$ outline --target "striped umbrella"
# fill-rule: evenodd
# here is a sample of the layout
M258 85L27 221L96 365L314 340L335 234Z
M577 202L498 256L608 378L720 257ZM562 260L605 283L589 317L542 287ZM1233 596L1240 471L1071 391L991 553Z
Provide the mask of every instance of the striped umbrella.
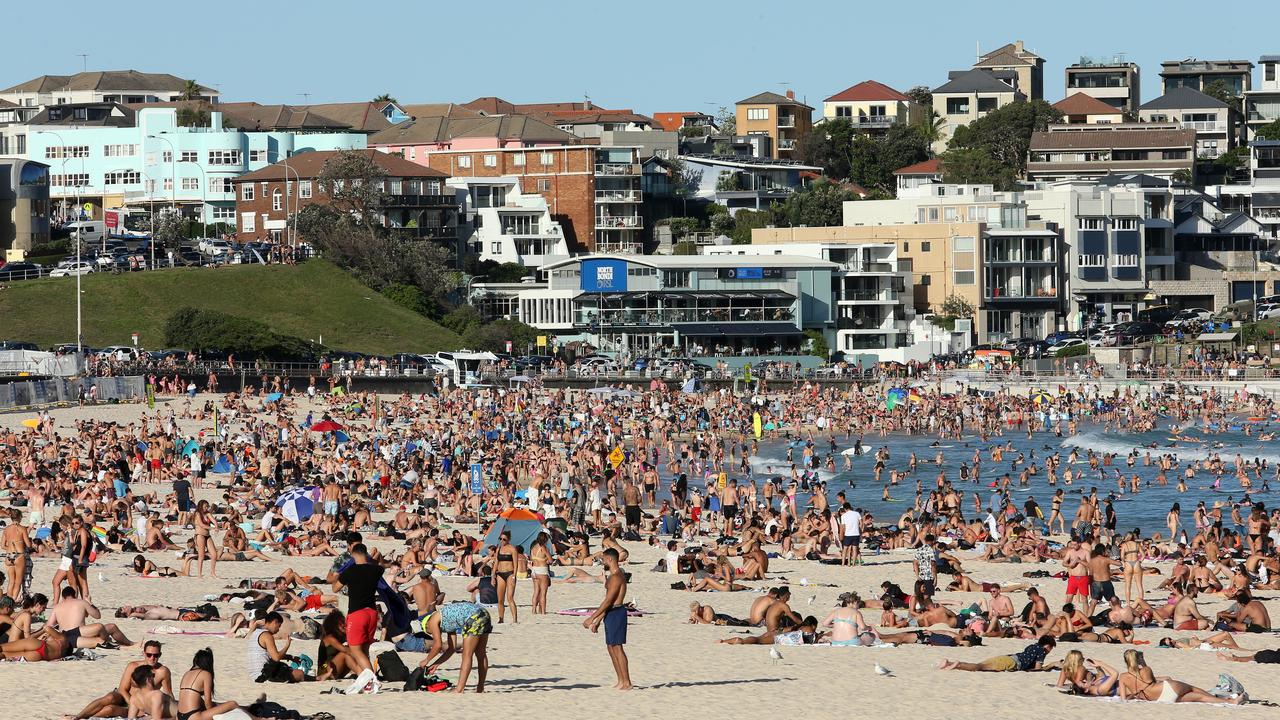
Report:
M319 488L314 486L302 486L290 488L281 493L275 504L280 510L281 515L292 522L297 523L307 520L314 514L319 497Z

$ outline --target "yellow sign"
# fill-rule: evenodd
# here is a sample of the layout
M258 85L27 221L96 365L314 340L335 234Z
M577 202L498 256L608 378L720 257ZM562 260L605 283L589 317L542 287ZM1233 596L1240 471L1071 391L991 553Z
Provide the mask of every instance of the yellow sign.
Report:
M536 345L539 347L545 347L547 344L547 336L543 335L538 335L536 341Z
M89 213L93 212L94 207L93 203L86 202L83 206L84 210Z
M621 447L615 447L608 456L608 460L615 471L625 459L625 455Z
M753 414L753 428L755 437L758 439L762 436L762 422L760 414L757 412Z

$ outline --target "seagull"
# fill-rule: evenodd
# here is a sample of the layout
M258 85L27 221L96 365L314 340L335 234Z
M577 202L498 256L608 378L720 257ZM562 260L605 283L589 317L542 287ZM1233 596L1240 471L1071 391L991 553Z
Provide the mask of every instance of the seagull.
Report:
M771 646L769 652L770 657L773 659L775 665L782 659L782 655L775 646Z
M99 583L103 584L107 584L109 582L106 576L102 572L98 572L98 579Z
M892 677L892 671L884 667L877 662L874 665L874 669L876 674L881 676Z
M815 603L816 599L816 595L812 595L808 598L807 603L808 605L812 605Z

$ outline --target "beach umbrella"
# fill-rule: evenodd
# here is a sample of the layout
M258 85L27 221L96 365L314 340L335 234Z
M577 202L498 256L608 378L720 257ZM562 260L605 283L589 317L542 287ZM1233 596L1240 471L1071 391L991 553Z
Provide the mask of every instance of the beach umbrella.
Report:
M610 395L614 393L615 389L607 386L605 387L598 387L590 388L587 392L592 395Z
M265 402L270 403L277 402L281 400L284 394L277 392L268 394L265 398Z
M334 396L343 396L347 393L344 387L340 385L331 388L330 394Z
M220 454L210 471L216 474L223 474L232 473L233 467L226 454Z
M538 534L545 530L541 516L524 508L509 508L501 513L484 540L485 549L484 554L488 552L487 548L498 545L499 537L504 530L510 530L512 544L520 546L527 554Z
M39 419L33 418L22 420L21 425L25 427L34 429L38 427L40 423Z
M314 486L291 487L280 494L275 504L280 510L280 514L287 519L295 523L299 523L308 519L313 515L318 501L319 489Z
M338 443L344 443L350 441L350 437L345 432L338 430L340 431L334 431L334 436Z
M343 429L343 426L331 420L324 420L311 425L310 430L317 432L334 432Z
M178 454L185 456L198 451L200 446L198 442L194 439L190 439L183 445L180 453Z
M1049 404L1053 402L1053 398L1047 393L1043 391L1034 391L1030 397L1032 402L1038 405L1043 404Z

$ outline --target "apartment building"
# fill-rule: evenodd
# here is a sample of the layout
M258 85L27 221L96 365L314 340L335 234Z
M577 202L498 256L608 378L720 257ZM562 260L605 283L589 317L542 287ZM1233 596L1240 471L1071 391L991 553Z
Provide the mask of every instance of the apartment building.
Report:
M236 222L236 196L232 181L238 176L304 152L365 148L366 133L327 130L314 132L307 128L249 131L238 129L217 110L208 111L208 126L195 127L179 125L179 109L171 106L135 109L110 103L45 108L48 124L14 125L0 128L0 145L13 157L35 159L50 165L50 192L55 217L82 216L102 220L104 210L124 208L144 214L155 204L175 205L186 215L210 224ZM78 111L109 107L98 120L80 120ZM58 111L67 113L57 120L53 117Z
M736 103L736 128L739 135L768 136L770 148L768 156L774 159L796 159L796 142L811 130L813 108L796 100L794 91L788 89L785 96L770 92L761 93Z
M1141 101L1140 84L1140 68L1136 63L1126 62L1119 57L1105 58L1081 57L1078 62L1065 68L1065 95L1069 97L1078 94L1083 94L1104 103L1116 111L1135 117Z
M1140 107L1138 115L1141 121L1149 123L1172 123L1195 133L1195 157L1200 158L1215 158L1236 146L1240 132L1238 124L1239 113L1225 103L1189 87L1179 86Z
M706 135L718 129L715 117L706 113L694 111L678 111L676 112L659 112L653 114L653 118L660 128L669 132L677 132L683 135Z
M1280 119L1280 78L1277 73L1280 68L1280 55L1263 55L1258 62L1261 67L1261 83L1258 89L1245 91L1243 112L1248 133L1247 140L1253 140L1255 131L1260 127Z
M0 265L9 260L21 260L32 247L50 241L49 166L35 161L16 159L0 159Z
M203 100L216 105L221 95L216 90L170 74L141 72L134 70L117 71L94 71L77 73L70 75L44 75L0 91L0 99L25 107L36 107L88 103L118 103L122 104L177 101L187 99Z
M998 77L1007 77L1012 76L1014 88L1030 100L1044 100L1044 83L1043 79L1044 59L1032 52L1026 49L1022 40L1018 40L981 55L972 69L987 71Z
M465 198L463 213L459 223L459 234L468 253L483 261L489 260L501 263L516 263L532 268L570 256L570 248L560 224L554 220L548 202L541 194L525 192L522 187L521 177L514 176L451 178L447 180L447 188Z
M1240 96L1252 89L1252 77L1253 63L1246 60L1200 60L1193 57L1184 60L1166 61L1161 63L1162 92L1167 93L1176 87L1187 87L1204 93L1209 86L1219 82L1233 95Z
M822 173L822 168L791 161L752 157L690 154L679 156L693 182L692 196L713 201L727 207L731 213L741 209L761 210L773 202L783 202L806 182L805 173Z
M846 119L862 132L875 135L882 134L895 125L919 122L925 117L925 109L902 93L882 83L872 80L865 80L823 100L822 120Z
M232 182L236 189L236 234L239 241L260 241L283 242L288 236L289 220L308 206L334 204L320 179L328 162L339 155L341 151L315 151L303 153L234 178ZM456 252L459 203L454 194L445 186L446 174L372 149L356 150L373 162L385 175L381 181L387 203L379 211L384 227L401 236L437 242ZM304 236L287 238L296 241L306 241Z
M1058 124L1032 134L1027 172L1028 181L1095 180L1111 173L1140 173L1168 179L1180 171L1194 173L1196 142L1196 131L1182 128L1179 123L1123 123L1097 125L1075 124Z
M1260 233L1266 237L1274 239L1280 238L1280 141L1256 139L1249 143L1249 177L1247 183L1233 184L1206 187L1205 191L1225 213L1248 213L1260 226Z
M1124 123L1124 116L1123 112L1098 99L1084 93L1078 92L1067 97L1051 106L1064 114L1061 120L1062 124L1082 124L1091 125Z
M941 116L942 122L939 139L933 143L934 154L940 154L946 150L947 145L957 129L1011 103L1025 100L1027 95L1016 90L1010 79L1003 80L985 70L976 69L950 73L948 82L933 90L933 109Z
M932 158L894 171L897 191L910 190L928 184L942 183L944 176L940 159Z

